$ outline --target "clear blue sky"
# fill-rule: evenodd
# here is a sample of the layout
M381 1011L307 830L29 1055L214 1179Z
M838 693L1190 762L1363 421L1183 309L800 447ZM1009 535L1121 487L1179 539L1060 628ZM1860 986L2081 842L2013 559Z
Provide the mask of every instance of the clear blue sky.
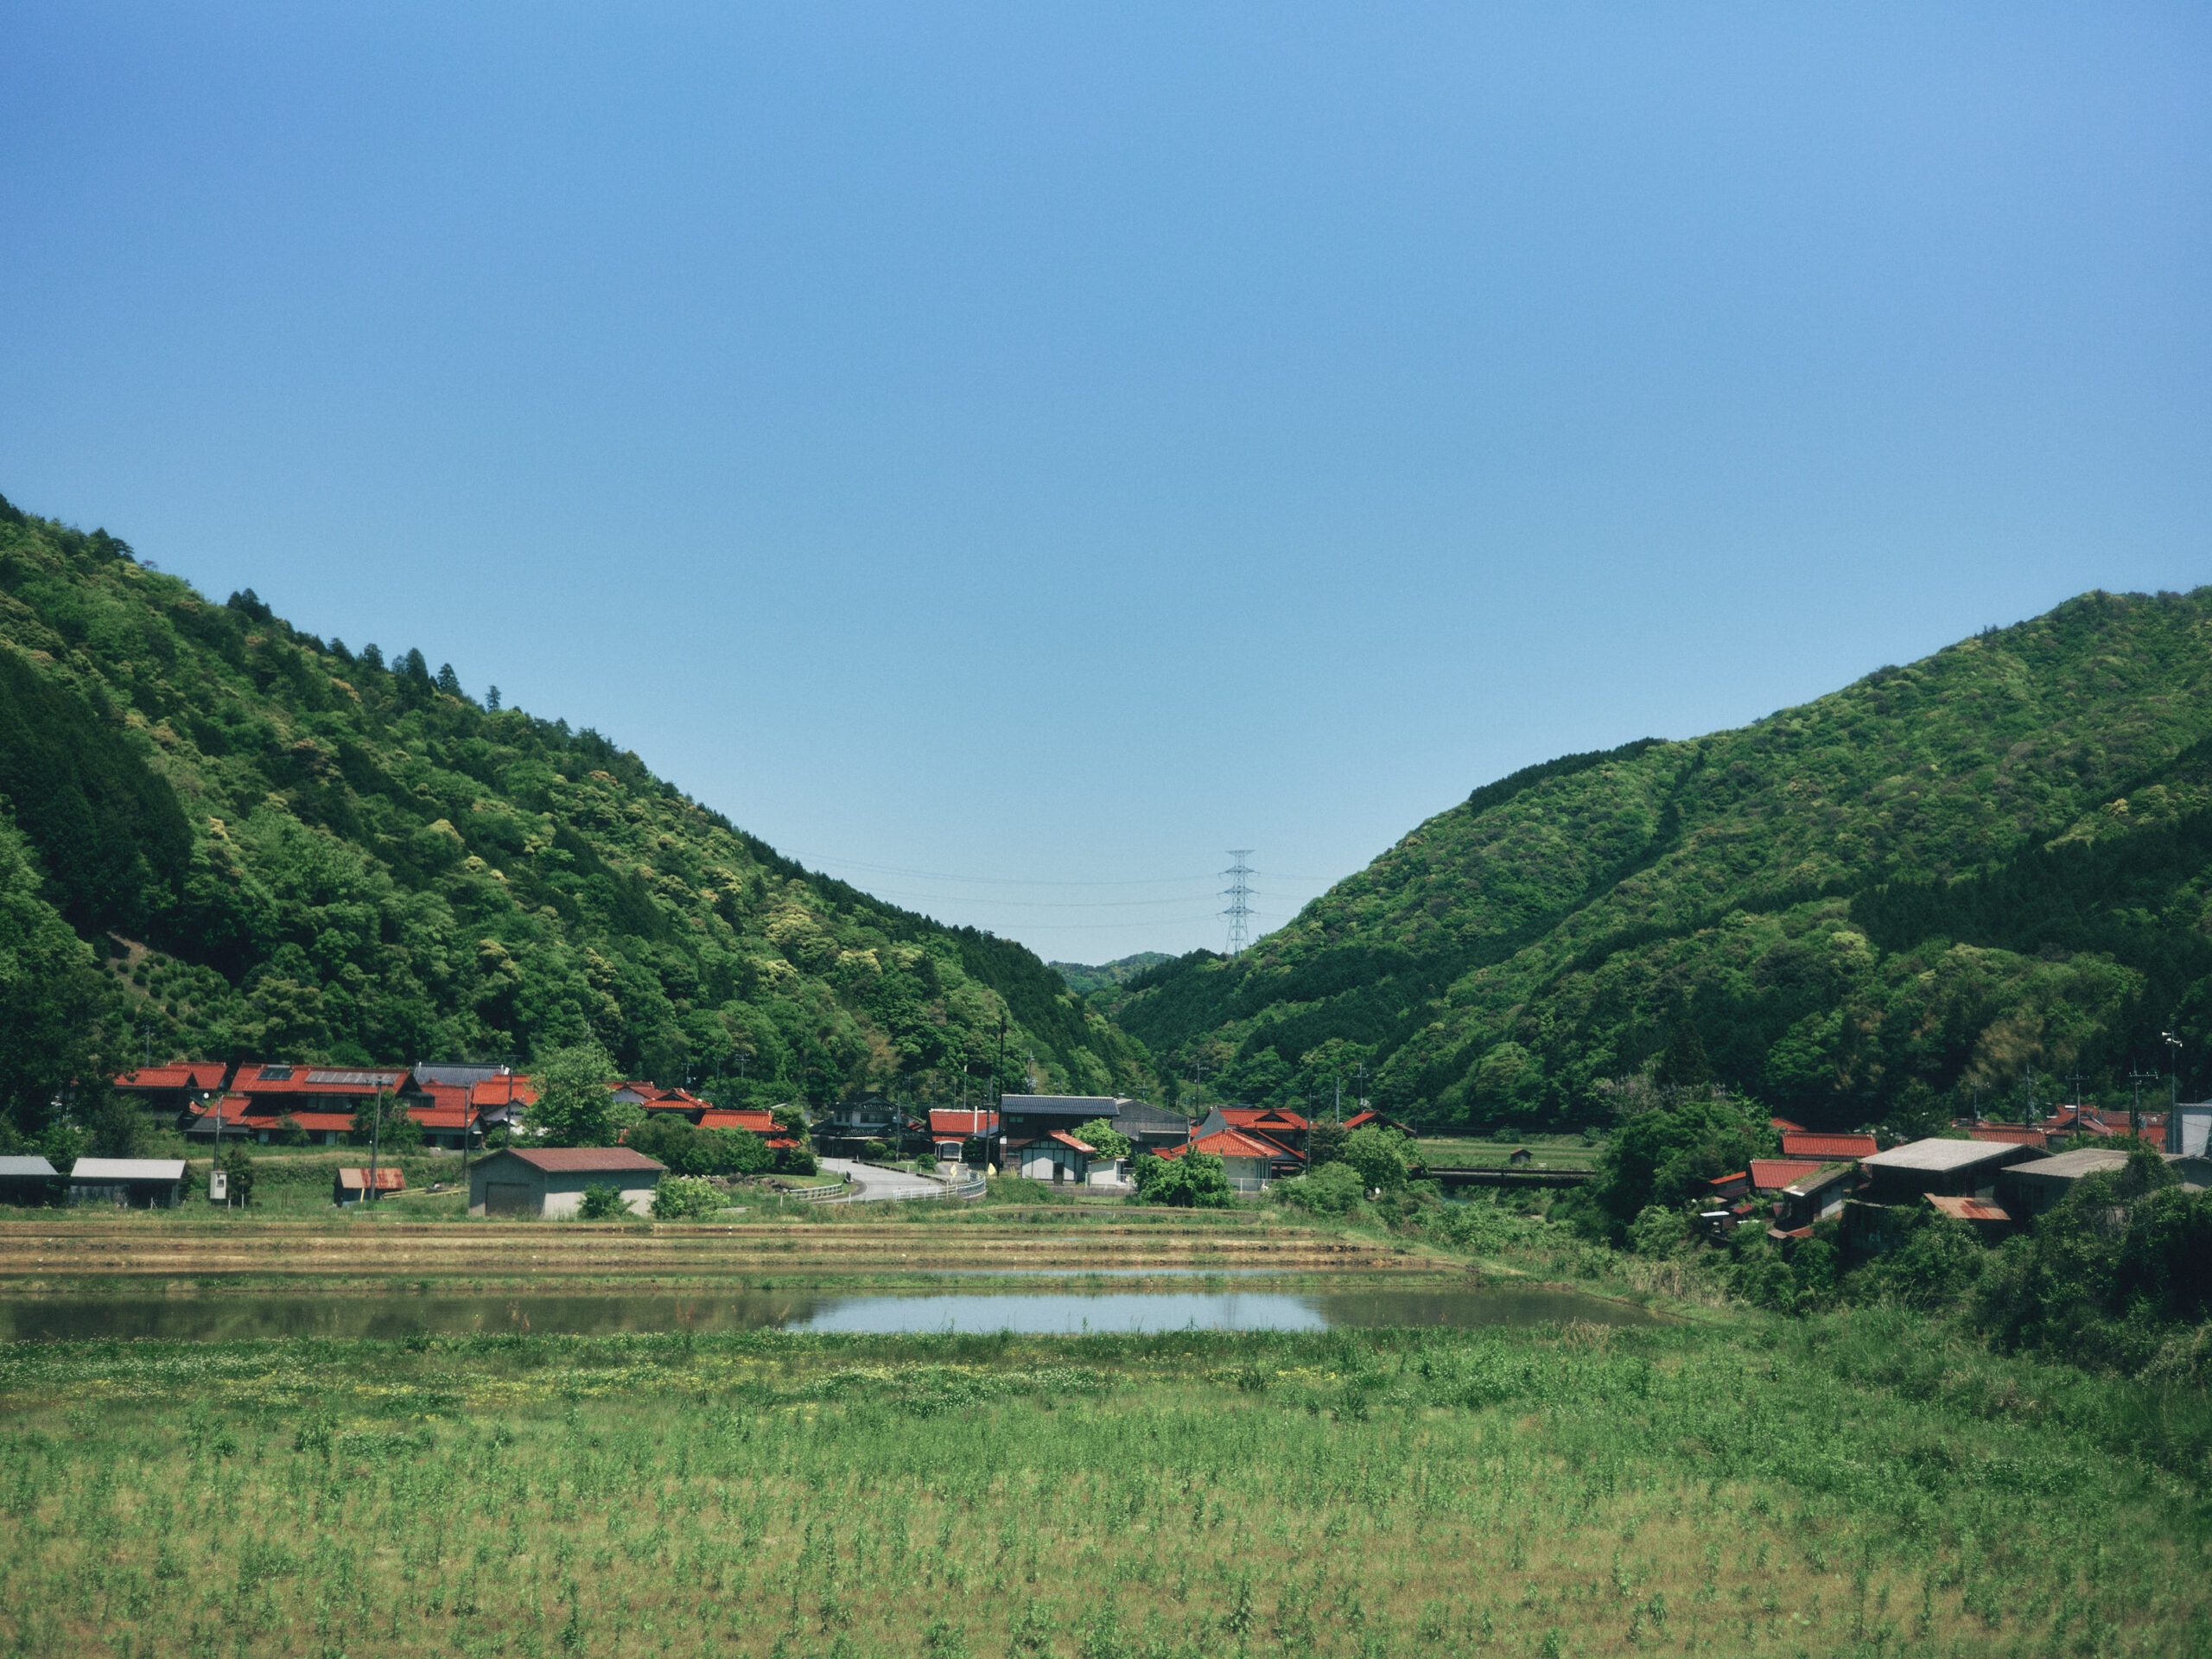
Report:
M1554 753L1734 725L2089 588L2180 588L2212 578L2212 14L2202 6L1040 5L213 5L18 0L0 10L0 489L25 507L114 532L218 596L247 584L304 628L454 663L468 687L603 730L699 798L801 858L924 909L1081 960L1214 944L1224 849L1254 846L1270 922L1484 780Z

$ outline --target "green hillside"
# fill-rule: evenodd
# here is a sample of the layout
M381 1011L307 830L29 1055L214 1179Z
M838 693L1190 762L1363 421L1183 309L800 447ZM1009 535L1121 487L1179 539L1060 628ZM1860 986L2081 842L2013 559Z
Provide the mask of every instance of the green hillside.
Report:
M756 1099L883 1086L926 1096L996 1066L1004 1015L1012 1084L1032 1052L1056 1089L1134 1088L1146 1081L1141 1050L1084 1005L1026 948L969 930L951 930L804 869L689 798L602 736L465 697L451 669L300 633L248 591L219 605L137 561L124 542L27 516L0 500L0 1063L5 1106L20 1113L99 1057L196 1054L353 1061L518 1056L596 1036L626 1067L666 1080L721 1081Z
M1986 633L1737 731L1565 758L1499 780L1434 817L1234 962L1198 952L1133 979L1114 1011L1179 1076L1203 1065L1209 1090L1270 1103L1314 1098L1364 1063L1380 1103L1438 1120L1533 1128L1602 1118L1612 1082L1643 1068L1688 1020L1720 1078L1808 1122L1930 1120L1953 1101L2019 1109L2031 1068L2044 1101L2078 1069L2088 1092L2123 1100L2132 1058L2164 1070L2163 1027L2205 1037L2212 980L2212 589L2152 597L2088 594L2033 621ZM2202 1051L2184 1050L2184 1095Z
M1125 984L1141 972L1173 959L1165 952L1148 951L1137 953L1102 964L1093 965L1055 961L1049 964L1076 995L1084 997Z

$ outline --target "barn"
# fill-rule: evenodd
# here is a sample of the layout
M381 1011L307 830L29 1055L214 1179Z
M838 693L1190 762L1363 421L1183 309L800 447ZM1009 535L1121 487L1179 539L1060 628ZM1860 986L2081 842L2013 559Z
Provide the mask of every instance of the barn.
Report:
M626 1205L635 1214L647 1214L664 1166L628 1147L505 1149L478 1162L470 1172L470 1215L570 1218L579 1213L587 1187L609 1185L618 1189Z

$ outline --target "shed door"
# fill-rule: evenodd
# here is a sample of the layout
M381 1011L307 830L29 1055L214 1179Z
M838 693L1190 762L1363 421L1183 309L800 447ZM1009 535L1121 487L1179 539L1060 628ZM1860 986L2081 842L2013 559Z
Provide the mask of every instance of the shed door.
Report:
M493 1181L486 1184L486 1211L488 1215L526 1215L534 1213L537 1208L533 1187L531 1184Z

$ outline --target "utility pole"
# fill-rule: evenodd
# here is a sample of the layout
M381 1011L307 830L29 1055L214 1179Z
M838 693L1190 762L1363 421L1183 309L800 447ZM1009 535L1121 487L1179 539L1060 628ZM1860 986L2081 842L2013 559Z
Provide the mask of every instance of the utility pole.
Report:
M378 1173L380 1148L380 1128L383 1114L383 1091L379 1090L371 1100L372 1143L367 1202L373 1205L378 1200Z
M1254 849L1230 849L1230 855L1236 861L1230 868L1219 874L1230 879L1230 886L1221 893L1230 900L1228 908L1220 913L1229 920L1227 954L1232 957L1241 953L1249 944L1250 899L1255 893L1249 881L1254 873L1246 862Z
M2022 1123L2024 1127L2031 1127L2034 1120L2034 1073L2031 1063L2027 1065L2024 1084L2024 1099Z
M2132 1136L2139 1139L2141 1135L2142 1122L2140 1099L2142 1086L2145 1082L2154 1080L2156 1074L2142 1071L2132 1058L2129 1076L2133 1092L2130 1116L2130 1132Z
M2177 1071L2179 1052L2183 1045L2182 1040L2175 1032L2169 1030L2160 1033L2170 1052L2170 1110L2167 1117L2165 1150L2178 1151L2182 1149L2178 1109Z
M1002 1104L1002 1084L999 1081L1002 1077L1005 1056L1006 1041L1008 1029L1008 1015L1002 1008L998 1039L998 1059L993 1079L994 1087L991 1103L995 1109Z

